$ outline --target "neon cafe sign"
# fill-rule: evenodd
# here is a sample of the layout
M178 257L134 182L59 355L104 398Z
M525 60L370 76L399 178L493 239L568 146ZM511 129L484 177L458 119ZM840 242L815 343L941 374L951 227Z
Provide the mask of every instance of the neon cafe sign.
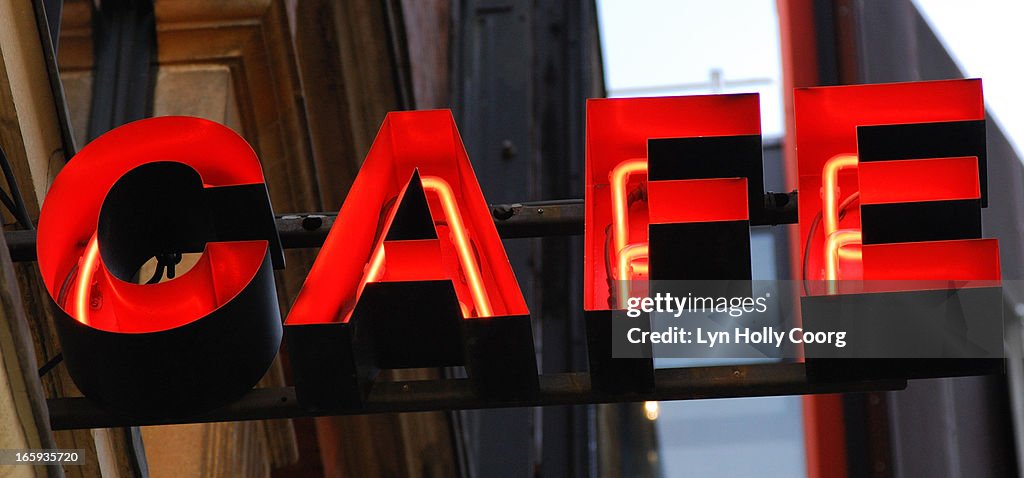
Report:
M529 312L450 112L439 110L389 113L296 300L282 323L273 272L285 264L260 163L249 144L226 127L198 118L160 117L123 125L88 144L60 173L47 195L38 224L38 265L56 312L56 323L69 373L86 396L112 412L140 416L199 413L231 402L256 385L285 341L300 404L314 410L361 406L377 369L464 366L482 397L499 401L528 398L539 391ZM801 89L795 95L798 161L800 237L813 279L885 279L1000 280L997 242L981 237L980 212L987 204L984 114L980 79ZM584 301L593 388L608 392L653 390L651 360L611 358L609 318L627 292L608 285L620 280L750 279L750 227L765 217L758 96L754 94L589 100L587 106ZM175 280L139 285L138 269L154 255L201 251L197 264Z

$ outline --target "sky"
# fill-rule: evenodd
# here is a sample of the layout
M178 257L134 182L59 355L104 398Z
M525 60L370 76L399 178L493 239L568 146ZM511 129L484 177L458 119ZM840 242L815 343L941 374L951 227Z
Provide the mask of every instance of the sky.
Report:
M912 0L963 71L969 77L982 78L984 93L990 117L999 123L1020 159L1024 150L1024 62L1020 49L1024 44L1024 0Z
M766 139L777 138L782 135L783 121L780 50L776 7L774 0L735 0L715 2L704 0L598 0L606 88L610 96L656 96L756 92L761 95L762 133ZM720 79L717 90L712 84L713 75Z

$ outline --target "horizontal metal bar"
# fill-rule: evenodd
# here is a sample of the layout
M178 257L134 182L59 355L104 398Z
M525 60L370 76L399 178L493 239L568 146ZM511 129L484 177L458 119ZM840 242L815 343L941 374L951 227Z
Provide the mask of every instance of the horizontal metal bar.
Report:
M580 199L545 201L494 205L490 207L498 233L503 238L516 238L579 235L584 234L584 201ZM284 248L314 248L322 245L336 218L336 213L321 212L284 214L276 216L276 225ZM797 222L796 191L788 193L765 193L766 219L761 223L751 223L755 226L768 225L793 224ZM35 261L36 257L36 234L34 230L13 230L4 232L11 258L15 262Z
M591 390L589 375L581 372L540 375L540 395L532 400L500 401L479 397L469 379L452 379L396 382L380 382L374 385L364 407L332 410L309 410L299 407L293 387L255 389L233 404L200 416L133 419L105 412L83 397L48 399L51 426L53 430L268 419L465 409L525 407L575 404L681 400L893 390L906 388L906 380L862 381L839 383L809 383L802 363L776 363L737 366L660 369L655 372L656 391L649 393L606 394Z
M583 200L572 199L569 200L533 202L510 204L500 204L491 206L492 215L499 234L502 238L543 237L548 236L579 235L584 234L584 221L585 212Z

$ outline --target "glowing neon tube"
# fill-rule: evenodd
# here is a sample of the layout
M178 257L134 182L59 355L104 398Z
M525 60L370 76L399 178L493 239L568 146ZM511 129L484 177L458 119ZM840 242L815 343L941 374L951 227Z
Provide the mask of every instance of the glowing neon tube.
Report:
M862 253L860 249L840 248L837 252L839 258L846 260L862 260ZM859 244L859 242L855 243L845 244L843 245L850 245Z
M488 297L479 268L470 245L469 237L451 187L446 181L438 177L428 176L422 176L421 182L425 192L432 192L437 194L442 206L442 211L449 226L454 244L456 248L460 265L464 272L468 283L478 317L489 317L494 315ZM378 281L382 276L386 264L384 247L379 245L368 264L362 280L357 291L356 297L360 296L367 283ZM352 309L346 315L345 322L351 315ZM463 315L469 315L463 306Z
M835 281L839 280L839 264L840 250L844 245L855 244L859 244L862 239L861 231L856 230L837 230L827 237L825 248L827 260L826 259L825 277L828 282L828 289L830 294L836 294L836 286Z
M857 156L849 154L839 154L829 159L823 167L822 174L823 203L822 216L824 233L826 240L825 254L826 272L826 280L833 281L838 279L838 262L840 258L850 260L861 260L861 250L842 249L844 245L860 244L860 233L856 231L856 240L851 239L853 231L847 231L837 236L839 219L839 191L838 176L842 169L856 168L858 164ZM829 285L831 291L834 285Z
M613 235L613 251L617 257L628 244L629 225L628 220L628 195L626 189L629 178L632 174L646 173L648 167L646 158L634 158L622 162L615 166L609 174L610 189L613 211L612 231Z
M365 274L366 279L363 284L364 286L366 282L374 282L378 280L383 273L383 269L385 256L385 252L383 247L378 247L373 256Z
M616 272L618 281L626 281L630 280L632 275L631 266L632 261L642 258L648 257L649 253L648 243L638 243L636 244L630 244L623 248L618 255L618 260ZM627 303L629 296L629 290L625 287L619 287L620 294L618 303L620 307Z
M647 243L629 244L628 193L626 189L631 175L636 174L646 174L648 167L647 159L641 158L634 158L622 162L615 166L609 173L610 192L613 210L612 226L613 242L613 259L617 265L616 275L618 280L623 281L632 279L633 266L632 261L649 256ZM620 292L619 303L623 305L628 298L629 291L623 286ZM636 273L646 272L647 265L636 264Z
M84 324L89 324L88 320L91 298L91 287L95 271L99 264L99 259L98 240L95 232L90 240L80 261L78 274L74 294L72 294L76 320Z
M423 176L421 179L424 190L436 193L440 200L444 215L449 225L458 256L472 294L478 317L489 317L493 315L486 289L484 285L478 265L475 260L470 244L468 233L463 224L461 215L453 192L449 184L439 177Z
M838 175L841 169L856 168L858 163L857 155L841 154L831 157L825 164L822 171L823 196L823 221L824 233L826 238L838 230L838 219L839 194Z

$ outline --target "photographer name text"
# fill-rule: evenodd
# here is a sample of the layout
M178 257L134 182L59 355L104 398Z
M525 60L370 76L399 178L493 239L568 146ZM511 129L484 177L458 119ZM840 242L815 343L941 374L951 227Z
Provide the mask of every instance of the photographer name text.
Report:
M682 327L669 327L662 331L645 331L640 328L631 328L627 330L627 340L633 344L695 344L713 348L720 344L770 345L781 348L784 344L829 344L837 348L844 348L846 344L846 331L810 332L798 327L778 330L772 327L764 327L759 329L746 327L738 327L732 330L705 330L700 327L689 329Z

